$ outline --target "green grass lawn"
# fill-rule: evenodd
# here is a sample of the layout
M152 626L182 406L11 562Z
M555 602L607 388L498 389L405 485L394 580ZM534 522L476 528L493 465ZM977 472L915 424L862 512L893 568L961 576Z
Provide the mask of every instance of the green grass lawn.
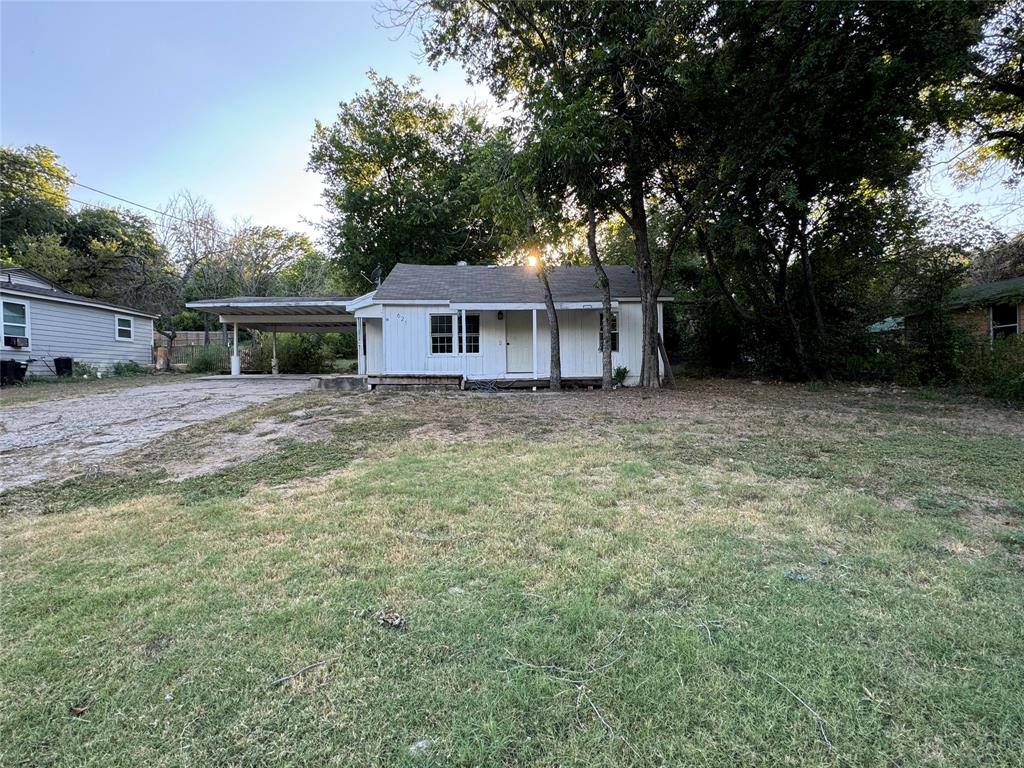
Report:
M638 766L659 765L1020 766L1024 745L1024 415L981 401L917 394L685 381L679 391L514 395L313 393L276 402L161 441L109 474L11 493L3 507L36 509L0 521L3 600L0 645L0 764L7 766L427 766ZM226 470L178 482L162 482L160 462L213 432L237 433L311 413L336 421L328 441L281 440L273 451ZM379 611L397 613L404 627L381 626Z

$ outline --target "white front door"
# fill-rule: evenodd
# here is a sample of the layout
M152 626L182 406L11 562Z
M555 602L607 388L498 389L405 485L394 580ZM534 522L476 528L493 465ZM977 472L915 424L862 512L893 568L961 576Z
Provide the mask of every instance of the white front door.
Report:
M528 373L533 371L533 365L532 314L529 310L505 311L506 351L506 369L508 373Z

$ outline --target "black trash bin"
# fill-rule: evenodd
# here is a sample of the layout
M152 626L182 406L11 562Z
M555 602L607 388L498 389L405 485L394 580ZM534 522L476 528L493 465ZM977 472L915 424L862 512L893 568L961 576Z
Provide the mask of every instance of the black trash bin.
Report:
M0 384L5 385L9 385L23 381L28 367L28 363L14 360L2 360L0 363Z
M69 377L72 375L74 359L70 357L58 357L54 359L56 375L62 377Z

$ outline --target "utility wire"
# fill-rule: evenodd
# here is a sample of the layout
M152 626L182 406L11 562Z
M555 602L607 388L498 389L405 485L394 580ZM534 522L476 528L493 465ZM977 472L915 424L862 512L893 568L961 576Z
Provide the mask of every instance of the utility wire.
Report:
M69 183L119 201L157 214L161 216L171 218L186 223L198 226L202 226L225 237L232 237L231 234L212 225L178 216L99 189L75 180L60 176L41 166L36 169L43 174L63 183ZM69 198L81 204L99 207L91 204ZM48 191L38 187L39 191Z
M153 211L162 215L166 215L186 223L207 227L212 231L231 239L235 236L213 227L197 221L162 213L154 209L150 209L145 206L139 206ZM30 183L24 180L18 180L13 183L20 186L21 191L35 191L39 192L50 193L51 191ZM64 193L62 193L68 200L83 206L99 210L105 210L104 206L80 200ZM207 255L211 255L236 252L236 249L228 247L206 251ZM115 198L134 205L136 204L122 198Z

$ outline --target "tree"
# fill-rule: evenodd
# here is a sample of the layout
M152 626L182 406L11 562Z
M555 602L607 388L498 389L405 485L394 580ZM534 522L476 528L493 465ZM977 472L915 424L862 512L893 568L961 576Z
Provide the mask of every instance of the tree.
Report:
M537 143L547 168L547 192L562 199L573 195L584 210L592 206L617 212L631 229L643 314L643 361L640 379L645 386L658 386L657 300L686 219L662 250L664 258L656 263L648 223L648 200L658 183L658 172L672 157L681 137L698 127L680 71L688 68L688 50L705 23L711 6L679 3L536 3L523 1L493 4L468 0L436 0L430 4L404 3L395 8L395 21L410 22L422 11L423 42L429 60L436 65L452 58L465 64L473 77L488 82L497 98L516 98L532 141Z
M994 161L1005 161L1009 164L1018 180L1024 172L1024 6L1017 0L1001 0L985 28L984 36L976 50L977 56L973 66L961 82L952 84L946 90L957 106L948 122L953 132L974 148L959 162L959 170L966 176L977 175L987 165Z
M338 284L337 276L328 258L319 250L310 246L292 263L283 269L278 276L278 282L281 293L286 295L307 296L338 295L345 292L343 286Z
M246 221L238 224L226 247L227 258L243 296L272 296L277 288L279 274L287 268L293 265L303 256L313 250L307 236L288 232L279 227L255 226Z
M681 205L697 194L703 202L696 232L710 269L737 315L765 338L779 338L795 372L803 378L829 377L843 342L832 337L837 319L847 316L850 277L881 253L874 236L896 194L905 189L921 158L921 148L943 104L926 96L968 72L988 6L983 3L799 3L795 4L725 3L714 8L715 44L705 52L694 98L707 105L704 131L689 156L701 168L696 184L679 197Z
M612 353L612 333L611 329L612 305L610 283L598 250L597 237L597 218L595 208L591 206L587 213L587 246L591 262L597 274L597 282L602 291L602 317L601 328L602 374L602 388L609 391L613 386Z
M0 255L10 259L10 251L19 239L44 237L62 232L66 223L70 203L68 189L73 179L68 169L59 162L59 156L49 148L39 144L19 149L0 146Z
M69 216L67 228L62 237L62 245L74 255L56 279L67 289L75 293L144 310L153 310L161 304L167 285L169 267L166 253L156 239L152 222L143 215L123 209L85 208Z
M324 200L329 214L324 226L335 258L350 288L367 286L367 277L379 264L386 273L398 261L439 264L492 262L500 250L492 223L480 215L479 202L481 191L470 172L474 153L491 135L480 109L468 106L452 107L425 96L414 77L403 85L370 71L371 88L340 106L337 120L329 126L317 121L309 167L323 176L325 184Z

